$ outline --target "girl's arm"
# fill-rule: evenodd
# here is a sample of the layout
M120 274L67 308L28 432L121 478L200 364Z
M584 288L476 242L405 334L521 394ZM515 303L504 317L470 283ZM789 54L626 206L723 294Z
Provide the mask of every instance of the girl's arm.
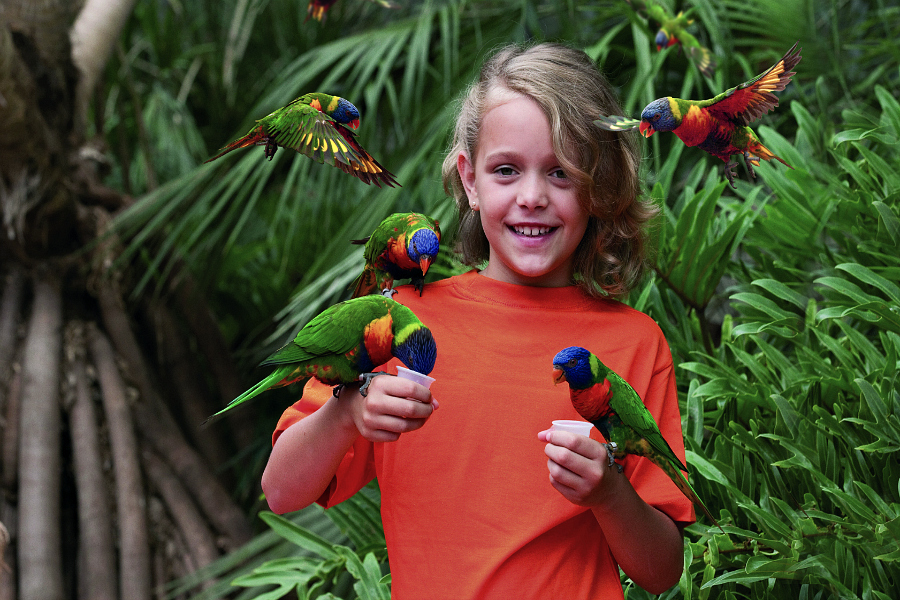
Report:
M605 447L595 440L572 433L559 431L539 432L539 439L548 443L544 451L549 458L548 465L551 483L565 498L577 505L589 507L603 530L613 555L624 572L637 584L649 592L659 594L676 584L683 570L683 542L681 529L668 516L645 502L637 493L627 478L614 467L609 467Z
M396 441L401 434L421 428L438 405L427 388L411 381L392 376L378 376L371 381L366 398L359 395L358 384L343 387L339 398L332 397L318 410L287 428L277 439L263 474L261 484L271 511L279 514L300 509L318 500L328 487L345 454L360 435L372 442Z

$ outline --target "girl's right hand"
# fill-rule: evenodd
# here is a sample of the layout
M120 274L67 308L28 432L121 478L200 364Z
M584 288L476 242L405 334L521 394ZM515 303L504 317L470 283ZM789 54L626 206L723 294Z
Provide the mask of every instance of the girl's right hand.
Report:
M379 376L372 379L365 398L360 395L358 385L345 385L337 400L343 410L349 413L360 435L372 442L387 442L396 441L401 434L420 429L438 407L438 402L433 397L429 389L417 383L394 376Z

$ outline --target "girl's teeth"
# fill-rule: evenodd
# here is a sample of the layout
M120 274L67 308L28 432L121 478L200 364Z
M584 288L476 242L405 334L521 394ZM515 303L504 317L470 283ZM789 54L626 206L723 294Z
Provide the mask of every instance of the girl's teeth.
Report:
M527 236L536 236L548 234L551 228L547 227L518 227L518 226L513 228L516 232L516 233Z

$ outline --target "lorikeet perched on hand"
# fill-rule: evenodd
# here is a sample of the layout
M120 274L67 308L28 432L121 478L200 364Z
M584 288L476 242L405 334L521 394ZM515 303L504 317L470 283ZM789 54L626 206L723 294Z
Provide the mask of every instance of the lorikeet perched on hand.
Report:
M338 0L310 0L308 5L306 21L310 18L310 17L318 21L323 22L327 12ZM369 0L377 3L386 8L398 8L399 5L388 0Z
M681 472L688 470L665 440L652 416L637 393L628 382L606 366L594 355L584 348L573 346L560 351L553 359L553 373L555 383L568 381L572 404L579 414L594 425L608 442L607 449L611 467L615 458L629 454L645 457L661 468L685 496L704 512L709 519L718 526L718 523L700 499L691 485Z
M642 135L648 137L657 131L672 131L688 146L696 146L726 162L725 174L733 188L736 163L730 161L732 155L742 154L749 173L755 179L754 165L758 166L761 159L768 160L775 159L789 167L793 168L763 145L748 125L779 104L773 92L782 91L795 73L791 70L801 61L800 50L796 43L780 60L762 74L708 100L697 101L668 97L658 99L645 106L640 120L617 116L602 117L593 123L609 131L624 131L638 127Z
M716 67L716 63L710 50L700 44L696 37L689 33L686 28L694 22L689 16L690 12L680 12L674 17L662 6L657 4L651 0L647 2L643 0L627 0L635 11L645 17L658 23L660 27L656 35L655 40L658 51L673 45L679 43L704 76L711 77Z
M367 238L353 241L354 244L366 244L364 253L366 264L361 275L357 278L353 297L391 290L395 279L411 278L416 289L422 295L424 284L424 276L438 254L441 234L438 222L425 215L414 213L396 213L389 216L381 222L372 235Z
M371 372L395 356L408 368L427 375L432 371L436 358L436 344L430 331L410 309L391 299L380 295L371 295L345 301L328 308L307 323L292 341L268 357L261 365L277 367L270 375L236 398L223 409L207 419L207 423L268 389L281 387L313 377L328 385L345 384L361 380L365 381L361 391L364 396L369 382L376 374Z
M266 158L271 159L279 146L293 149L321 163L330 156L333 165L369 184L373 183L380 188L382 182L392 187L398 185L393 175L364 150L356 140L356 134L350 130L359 127L359 110L346 99L322 93L308 93L296 99L286 106L257 121L257 125L241 138L225 146L220 153L204 162L210 162L234 150L252 145L264 145Z

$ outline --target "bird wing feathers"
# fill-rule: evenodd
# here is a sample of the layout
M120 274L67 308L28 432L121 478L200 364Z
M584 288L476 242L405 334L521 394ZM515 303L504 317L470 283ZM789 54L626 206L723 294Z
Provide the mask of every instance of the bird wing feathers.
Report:
M757 77L728 90L711 99L698 104L717 118L733 122L741 127L748 125L777 106L779 102L773 92L782 91L790 81L795 72L792 70L802 58L796 44L775 64Z

